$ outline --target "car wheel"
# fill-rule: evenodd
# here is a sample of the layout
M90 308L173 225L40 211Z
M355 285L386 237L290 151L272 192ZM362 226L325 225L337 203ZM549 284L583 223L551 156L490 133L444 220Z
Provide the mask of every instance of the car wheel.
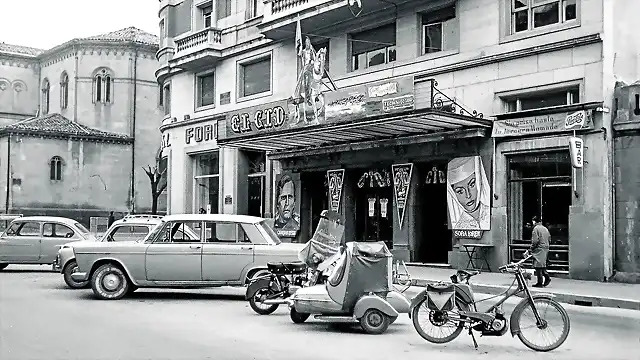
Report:
M71 260L65 267L63 271L63 275L65 283L72 289L79 289L87 287L89 284L89 280L83 281L76 281L70 276L77 271L77 263L75 260Z
M6 268L9 264L5 263L0 263L0 271Z
M91 284L93 292L98 299L105 300L118 300L125 296L129 291L131 285L126 275L122 269L110 263L100 266L93 274L91 278Z
M377 309L368 309L365 313L361 319L360 317L360 324L364 331L368 334L381 334L386 331L390 324L390 317L385 314Z

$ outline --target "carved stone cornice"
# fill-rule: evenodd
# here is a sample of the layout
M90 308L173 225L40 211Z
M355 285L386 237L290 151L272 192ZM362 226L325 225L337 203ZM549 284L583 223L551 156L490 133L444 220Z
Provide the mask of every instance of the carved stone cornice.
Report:
M79 40L75 39L53 48L45 52L37 57L43 66L48 66L64 60L75 55L76 53L84 55L117 55L134 57L137 50L139 58L145 58L153 59L159 47L156 45L148 45L136 43L129 41L109 41L87 40Z
M10 54L1 53L0 56L0 66L4 66L24 68L28 68L37 69L39 66L39 62L37 58L33 57L28 57Z

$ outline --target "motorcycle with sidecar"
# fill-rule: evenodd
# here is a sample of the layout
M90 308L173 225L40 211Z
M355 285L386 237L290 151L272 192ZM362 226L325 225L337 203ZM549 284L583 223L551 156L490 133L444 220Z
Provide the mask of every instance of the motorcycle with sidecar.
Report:
M295 323L303 323L313 314L315 319L333 322L348 322L359 323L365 332L369 334L382 334L398 317L400 313L409 313L410 303L403 295L394 290L393 286L392 263L392 255L384 242L350 242L340 246L340 253L335 262L328 270L329 274L327 281L323 284L300 288L288 300L291 320Z
M344 219L335 211L324 210L321 214L320 219L313 236L301 251L298 256L301 261L288 263L276 262L267 263L268 274L256 277L250 280L245 296L253 310L260 315L267 315L273 313L282 304L287 304L286 299L300 288L322 283L326 278L325 271L336 259L344 231Z

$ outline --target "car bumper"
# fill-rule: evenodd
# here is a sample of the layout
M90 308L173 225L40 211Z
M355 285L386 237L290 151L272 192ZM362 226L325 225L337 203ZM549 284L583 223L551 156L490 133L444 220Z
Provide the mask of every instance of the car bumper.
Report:
M88 280L88 273L84 272L75 272L71 274L71 278L75 281L84 281Z

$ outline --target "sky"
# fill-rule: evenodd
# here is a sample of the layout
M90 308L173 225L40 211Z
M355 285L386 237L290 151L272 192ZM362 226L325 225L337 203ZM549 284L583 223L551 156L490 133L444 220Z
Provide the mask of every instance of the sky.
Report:
M159 31L158 18L159 0L0 0L0 42L44 49L49 49L74 38L84 37L102 34L132 26L157 35Z

